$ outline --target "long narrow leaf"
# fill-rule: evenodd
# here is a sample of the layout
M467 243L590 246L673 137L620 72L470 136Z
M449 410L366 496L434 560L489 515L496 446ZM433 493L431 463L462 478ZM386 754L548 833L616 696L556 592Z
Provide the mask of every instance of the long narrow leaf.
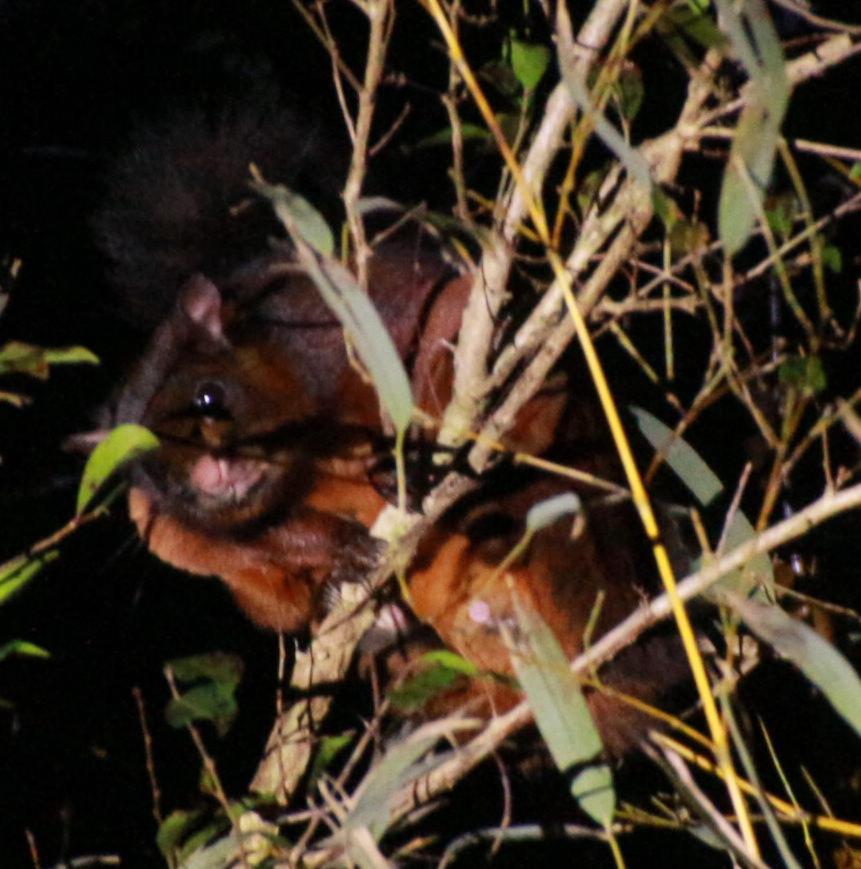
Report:
M367 828L376 840L380 839L389 826L392 801L403 786L415 780L446 759L447 755L443 753L427 760L421 760L442 737L456 730L471 727L470 723L443 721L425 724L401 742L390 747L378 765L371 769L361 786L359 796L354 808L343 824L345 830Z
M601 760L603 746L577 678L572 672L567 659L554 634L536 611L515 598L515 610L518 622L517 637L506 634L516 675L533 711L537 725L557 766L563 773L572 775L571 792L583 811L606 829L611 823L617 805L610 767Z
M641 432L655 450L663 452L667 466L677 475L703 507L710 505L724 489L720 479L690 444L682 438L675 436L672 430L646 410L632 405L630 409ZM751 560L744 571L734 571L722 579L718 589L725 592L749 593L752 589L751 576L755 577L757 586L761 582L771 586L774 580L772 563L766 554L760 554ZM727 550L731 550L753 538L755 530L745 515L739 510L733 517L726 532L724 545Z
M80 515L89 505L95 495L106 481L124 465L159 446L159 441L147 428L133 424L123 424L114 429L95 447L86 464L78 490L76 508L76 514Z
M59 553L55 550L51 550L37 557L18 556L0 566L0 606L20 591L37 575L44 565L58 557Z
M808 679L817 687L846 722L861 736L861 679L853 667L838 650L806 624L790 616L776 605L768 605L734 596L726 600L753 632L801 670Z
M323 299L343 326L373 381L381 401L397 430L405 431L412 419L413 401L408 377L392 340L373 304L348 270L327 253L325 246L319 246L305 236L303 228L293 211L297 197L283 186L258 183L254 187L272 202L277 215L291 236L300 262L316 285ZM312 207L306 203L303 212Z
M663 453L666 463L687 487L702 506L708 506L723 490L723 485L718 477L693 448L684 439L674 436L673 431L649 412L637 406L630 406L630 410L641 432L655 451Z
M762 0L748 0L739 14L731 0L716 0L735 55L745 67L750 79L745 103L735 132L719 200L718 225L720 238L730 256L740 250L750 236L772 173L780 129L787 107L790 91L780 44Z

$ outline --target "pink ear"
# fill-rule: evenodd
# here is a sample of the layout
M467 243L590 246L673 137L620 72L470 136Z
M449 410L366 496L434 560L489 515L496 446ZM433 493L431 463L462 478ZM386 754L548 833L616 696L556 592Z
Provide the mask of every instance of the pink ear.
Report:
M222 300L219 290L211 281L200 274L194 274L182 288L180 296L180 305L183 311L192 322L206 331L211 338L218 340L223 339L222 306Z

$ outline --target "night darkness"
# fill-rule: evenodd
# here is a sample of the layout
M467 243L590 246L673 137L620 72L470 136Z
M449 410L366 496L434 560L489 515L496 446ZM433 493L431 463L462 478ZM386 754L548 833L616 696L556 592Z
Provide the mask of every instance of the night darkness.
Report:
M107 286L104 259L96 247L90 222L104 194L105 170L136 128L187 107L237 98L263 80L274 84L336 151L345 139L327 57L291 3L254 0L217 2L0 0L0 256L19 257L24 266L0 322L0 343L13 339L49 346L84 344L100 358L101 366L55 368L46 382L18 379L2 385L33 397L23 411L0 403L0 559L10 558L63 525L72 514L82 459L61 449L65 437L92 428L100 408L147 338ZM0 645L12 637L30 641L50 651L50 659L8 658L0 666L0 866L32 866L28 831L45 867L82 855L119 854L124 866L162 866L134 689L140 689L152 734L164 812L201 803L199 761L186 732L167 727L161 714L169 695L161 670L167 660L214 649L235 653L246 662L237 722L226 737L208 742L228 791L244 794L273 720L278 658L275 638L255 628L236 608L221 584L180 575L148 555L119 505L108 518L82 529L63 544L61 557L14 600L0 607ZM417 151L404 147L446 125L437 94L445 88L448 65L429 19L418 3L401 3L389 66L399 73L380 94L378 124L384 130L408 97L413 108L395 143L373 169L371 189L447 212L452 205L446 149ZM861 797L861 750L858 739L785 664L765 666L740 693L754 715L764 715L788 765L807 765L839 817L857 817ZM861 148L861 118L856 108L861 70L857 58L834 75L805 87L794 99L785 129L798 135ZM826 584L813 590L844 606L859 608L860 537L857 514L827 526L805 543ZM746 457L736 418L717 409L691 437L731 480ZM648 101L635 132L645 138L664 125L660 93L676 99L684 81L670 63L645 46L642 58ZM628 865L727 866L726 858L702 845L644 835L641 855L632 847ZM495 773L462 785L462 799L435 823L461 830L458 805L487 805L479 824L497 824L501 809ZM364 35L362 17L346 3L332 17L346 61L360 70ZM834 243L844 250L844 297L849 299L859 272L858 215L834 229ZM857 345L828 364L832 389L843 396L857 388L861 354ZM610 373L662 413L661 397L624 355ZM475 35L475 56L491 57L508 26L523 27L521 3L518 12ZM655 787L654 772L636 757L626 762L619 776L633 798ZM714 197L714 161L696 158L681 179ZM475 154L471 180L491 197L497 165L490 154ZM822 165L815 194L830 208L842 192ZM604 865L606 849L582 850L583 865ZM858 664L860 645L848 640L858 625L837 630ZM367 700L361 696L343 724L356 727ZM756 320L762 302L749 297L741 315ZM817 494L800 481L793 493L801 504ZM854 4L816 4L824 15ZM803 35L803 27L787 16L782 25ZM524 865L521 851L499 865ZM680 389L684 393L685 359L680 359ZM695 338L689 344L692 360L699 356ZM540 32L538 3L531 21Z

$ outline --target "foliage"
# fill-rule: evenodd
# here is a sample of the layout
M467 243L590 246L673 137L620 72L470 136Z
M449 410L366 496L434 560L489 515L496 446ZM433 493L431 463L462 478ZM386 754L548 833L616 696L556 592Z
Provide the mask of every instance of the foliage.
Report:
M174 660L165 670L174 695L165 714L172 727L189 729L202 762L205 808L175 808L161 823L157 842L168 862L189 866L276 862L380 866L409 857L444 861L464 850L537 839L536 828L505 816L497 830L469 830L468 841L436 841L429 814L457 783L534 718L550 756L570 785L572 824L559 825L567 844L594 837L618 866L637 831L654 825L704 843L745 865L765 866L769 853L800 862L800 847L818 864L822 850L861 840L861 824L793 792L801 767L786 770L778 748L749 752L735 685L757 656L788 660L825 697L853 740L861 729L861 684L851 662L858 650L848 629L820 631L822 614L856 625L858 596L785 569L779 546L793 564L815 525L861 506L858 454L860 388L843 366L857 365L859 310L848 268L858 255L836 244L842 220L859 207L859 152L842 141L816 142L783 131L794 101L812 80L838 76L858 46L858 29L802 12L806 40L785 39L780 13L762 0L659 0L651 4L596 0L581 20L571 21L576 4L524 4L517 14L494 5L422 0L423 24L433 28L432 45L412 46L413 52L447 53L442 79L416 64L417 91L433 94L446 123L420 128L400 149L414 161L442 159L426 223L444 233L473 275L473 297L455 355L455 395L441 422L440 444L467 454L475 475L493 463L500 434L575 341L593 377L664 582L664 595L568 662L550 628L521 601L516 624L495 626L505 637L525 700L488 723L461 715L397 731L386 716L392 707L408 714L465 679L493 679L451 652L428 657L381 701L366 729L316 730L330 702L320 696L346 673L352 639L326 631L358 609L347 594L305 654L297 651L290 707L282 708L254 786L259 798L229 798L198 722L211 722L222 739L234 725L243 666L229 655ZM292 237L304 265L348 333L399 435L400 509L405 510L403 434L415 419L407 376L363 291L363 265L373 245L367 175L410 109L411 90L385 91L400 73L389 54L403 39L393 0L364 0L351 12L362 15L362 51L346 36L331 4L295 0L308 32L324 48L354 148L344 188L345 226L355 276L338 260L335 234L311 204L282 186L256 181ZM585 703L581 682L649 627L672 616L685 644L706 724L691 725L664 712L673 733L654 736L647 748L675 793L634 807L617 790ZM675 577L656 526L653 491L667 468L681 480L698 553L688 578ZM118 467L154 445L146 432L124 430L103 441L90 460L79 491L78 517ZM0 348L0 372L43 376L49 364L93 361L78 346L57 352L12 342ZM626 391L603 361L611 357L654 397L655 414L635 407L627 419L617 411ZM12 559L0 568L0 602L18 590L55 551ZM414 530L428 528L469 483L453 475L426 498ZM499 563L502 572L544 524L581 512L574 494L534 513L522 545ZM705 650L689 626L693 599L707 599L717 612L712 647ZM672 70L678 89L665 96L644 67L649 53ZM649 459L638 467L631 441L636 431L649 443ZM815 189L824 172L840 195L824 203ZM385 124L373 112L391 98L402 105ZM41 654L37 647L13 640L0 653ZM812 587L851 603L838 606L806 594ZM2 392L0 399L20 404L18 392Z

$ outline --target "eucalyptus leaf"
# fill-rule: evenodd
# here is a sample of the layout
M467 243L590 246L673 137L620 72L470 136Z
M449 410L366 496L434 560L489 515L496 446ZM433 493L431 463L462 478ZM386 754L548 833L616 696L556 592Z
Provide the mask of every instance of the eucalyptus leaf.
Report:
M0 606L16 594L39 573L43 566L56 559L60 555L55 549L34 557L18 556L0 566Z
M821 692L842 718L861 736L861 678L849 661L830 643L806 624L790 616L776 605L765 604L734 596L726 598L726 602L758 637L769 644L784 658L792 662Z
M373 381L380 398L396 428L404 432L412 420L413 402L409 380L394 344L371 301L361 289L349 271L334 260L318 260L319 270L312 270L311 275L324 299L343 325Z
M13 655L25 657L35 657L45 659L51 657L50 653L42 647L27 641L16 639L7 642L0 646L0 662Z
M685 5L675 5L668 10L664 17L669 24L690 40L704 49L716 48L725 43L726 39L716 25L712 17L708 14L710 3L703 0L689 0Z
M224 867L235 866L241 852L236 835L232 832L219 838L215 838L229 829L229 823L224 819L217 819L196 833L183 845L180 869L224 869Z
M423 725L400 742L390 745L378 764L371 769L360 786L356 803L343 825L344 830L367 828L376 840L380 839L389 826L392 801L403 787L413 782L450 757L450 753L444 752L422 760L440 739L458 730L471 729L472 725L468 722L443 720Z
M579 513L582 509L582 503L576 493L570 492L551 497L534 504L528 511L526 519L527 533L534 533L554 523L562 517Z
M480 672L476 665L462 656L448 649L437 649L425 653L421 656L421 660L430 664L444 666L450 669L468 676L477 676Z
M84 470L77 494L76 515L82 515L104 483L124 465L159 447L159 440L147 429L137 424L124 424L115 428L95 448L89 457Z
M673 431L649 412L637 406L630 406L629 409L633 416L639 429L655 451L664 454L666 463L687 487L702 506L708 506L723 490L723 483L692 447L681 438L675 436Z
M606 147L617 157L631 177L645 190L651 194L654 187L648 162L641 152L629 144L619 131L593 103L590 93L582 76L573 64L567 52L563 52L560 56L564 83L571 99L584 115L590 118L594 126L595 131Z
M402 212L405 210L402 204L390 198L382 196L370 196L366 197L362 197L357 201L356 206L358 213L363 215L375 213L383 211L393 211Z
M0 374L16 373L29 375L41 379L47 379L51 365L64 364L98 364L98 359L92 352L81 346L73 346L61 348L45 348L23 342L11 341L0 347Z
M553 633L537 612L515 597L516 634L505 631L503 635L508 643L515 672L534 714L536 723L558 768L563 774L571 776L571 793L583 811L606 829L611 824L616 806L616 797L610 768L602 759L603 746L578 680L570 668L569 662Z
M744 66L750 79L746 91L745 104L737 125L720 194L718 213L719 235L728 254L732 256L744 246L752 231L771 177L780 130L788 103L790 90L780 43L763 0L748 0L738 13L732 0L716 0L734 53Z
M725 488L715 473L693 448L682 438L675 436L672 430L646 410L630 405L630 410L640 431L654 449L664 454L667 466L675 473L703 507L709 506ZM750 560L744 571L737 570L730 573L715 587L715 591L749 593L762 584L771 586L774 580L772 563L767 554L761 553ZM730 551L755 537L755 530L747 518L741 511L736 511L725 533L724 548ZM702 565L698 562L697 569Z
M405 432L412 419L413 403L409 379L393 342L372 302L347 269L318 246L305 237L302 226L296 221L291 210L282 205L289 191L281 185L273 186L260 183L254 186L272 201L277 215L284 224L296 247L299 261L315 284L323 299L341 323L373 381L381 401L398 431Z
M95 365L99 364L99 360L97 356L87 348L80 346L70 346L59 348L45 348L44 355L46 360L50 365L64 364L86 364Z
M30 397L20 393L13 392L6 390L0 390L0 401L9 404L18 409L22 408L30 402Z
M257 182L255 189L269 199L277 216L285 226L293 226L300 236L318 252L331 257L335 249L334 235L323 217L308 200L283 185L270 185Z
M725 592L734 592L746 596L754 593L759 600L767 601L775 582L773 564L767 553L760 553L748 561L743 569L735 570L727 574L709 591L709 596L719 595ZM723 547L724 551L731 551L753 539L756 535L755 529L742 511L736 511L724 535Z
M451 145L452 139L452 131L451 127L446 127L421 139L407 150L412 151L428 148ZM493 137L486 127L471 122L465 122L460 125L459 131L462 141L477 141L488 142Z
M771 176L778 137L778 129L768 122L769 115L762 96L754 90L743 111L736 129L721 189L718 210L718 233L728 255L732 256L744 246L752 233L758 212L758 203L763 197Z

